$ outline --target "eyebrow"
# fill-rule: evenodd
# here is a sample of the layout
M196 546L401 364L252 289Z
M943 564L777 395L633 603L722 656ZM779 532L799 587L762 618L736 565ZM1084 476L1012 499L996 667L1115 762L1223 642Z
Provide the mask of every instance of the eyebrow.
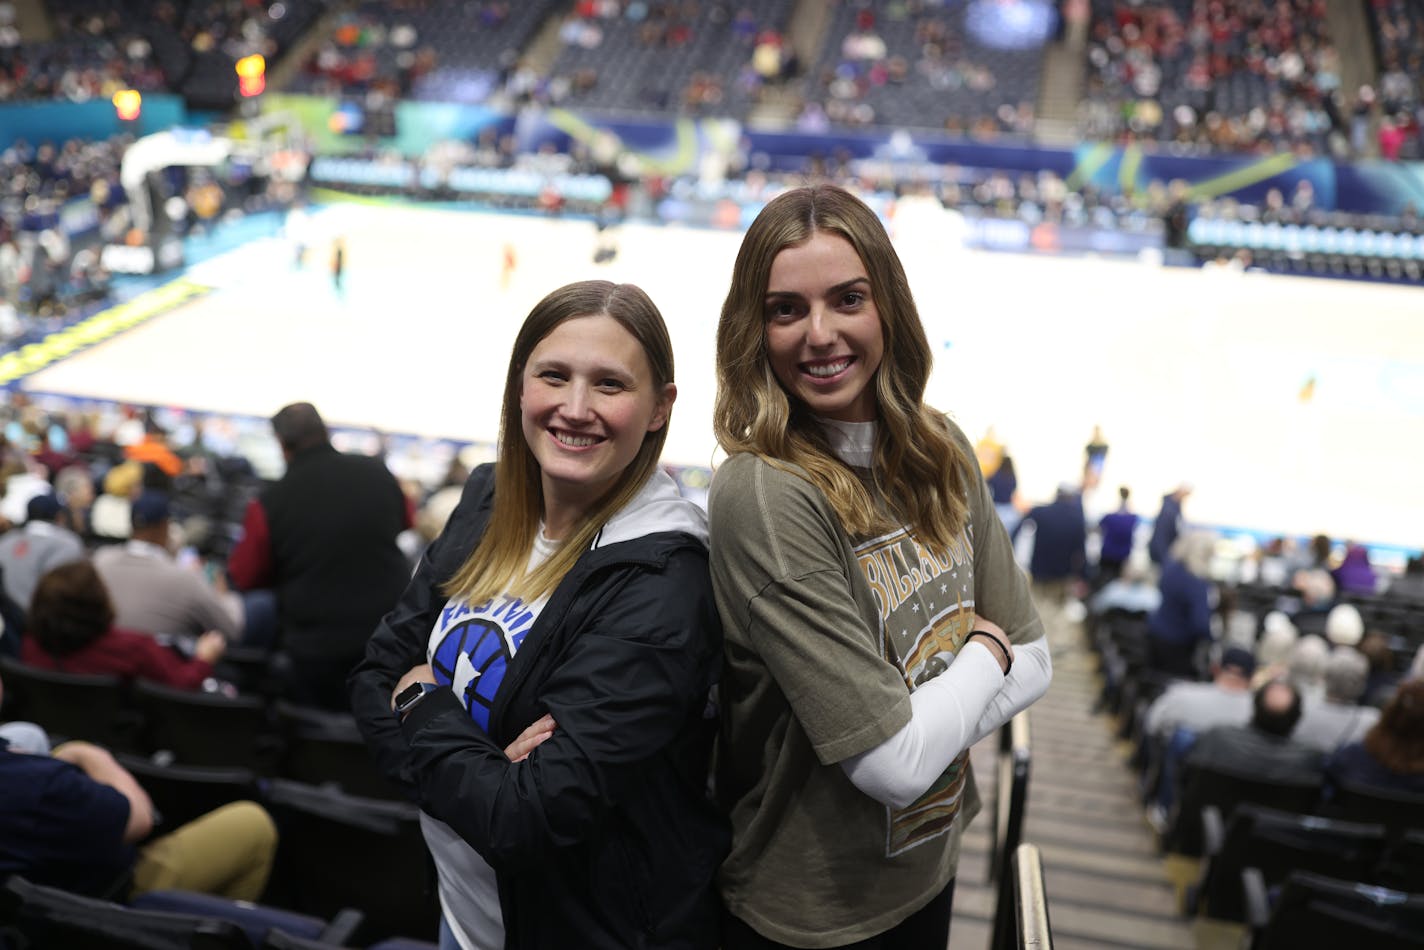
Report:
M827 289L826 295L830 296L849 289L855 285L863 283L869 285L869 277L859 276L834 285ZM769 290L766 294L766 300L785 298L801 299L802 295L791 291L779 291Z
M636 381L636 373L625 366L611 365L596 366L586 371L589 375L601 378L606 377L617 378L624 382ZM528 372L538 372L548 370L556 370L564 372L572 372L572 365L567 361L554 358L544 358L528 364Z

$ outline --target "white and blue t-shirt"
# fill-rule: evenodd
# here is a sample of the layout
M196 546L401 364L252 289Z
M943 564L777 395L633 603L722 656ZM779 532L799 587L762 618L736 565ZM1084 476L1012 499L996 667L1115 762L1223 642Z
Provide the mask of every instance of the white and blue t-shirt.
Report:
M509 663L522 644L547 600L547 596L530 604L506 592L477 605L452 601L441 611L432 631L428 648L428 658L439 684L450 686L478 726L487 731L494 698L507 672ZM527 572L532 572L557 550L558 543L545 538L541 527L530 560Z
M477 725L487 731L494 698L514 656L522 644L548 599L547 595L529 604L507 592L477 605L451 600L436 619L426 652L438 682L455 692ZM484 859L445 823L421 812L422 831L435 860L442 911L462 948L469 950L498 950L504 946L505 937L495 872ZM527 569L530 573L556 552L559 543L545 538L541 525Z

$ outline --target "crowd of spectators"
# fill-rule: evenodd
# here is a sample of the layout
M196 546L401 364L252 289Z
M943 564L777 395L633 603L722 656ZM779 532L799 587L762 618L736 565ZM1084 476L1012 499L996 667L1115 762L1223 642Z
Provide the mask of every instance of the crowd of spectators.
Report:
M121 136L105 141L68 140L59 145L18 141L0 153L0 343L11 346L32 342L105 297L110 277L101 260L100 247L104 240L121 240L130 225L129 209L119 178L120 158L132 138Z
M983 45L968 26L969 10L936 0L914 0L881 6L851 1L832 5L827 39L811 63L799 63L788 35L790 2L759 6L710 0L586 0L561 13L558 4L486 0L450 7L421 0L363 3L343 13L334 31L307 60L297 89L392 102L406 97L506 104L572 105L649 113L745 116L767 88L801 78L802 106L794 121L803 132L886 124L939 129L978 138L1032 135L1042 47L1006 51ZM1419 29L1424 19L1416 0L1376 0L1368 5L1379 62L1378 82L1355 90L1342 89L1340 57L1327 30L1323 0L1099 0L1094 6L1080 128L1087 138L1155 142L1186 152L1267 152L1413 159L1421 154ZM209 102L231 101L231 63L250 52L276 59L321 12L315 0L209 0L203 3L66 0L48 5L53 37L42 42L19 35L13 3L0 1L0 99L105 99L120 87L179 90ZM549 16L559 16L560 49L547 71L533 69L521 54Z
M794 74L798 67L784 32L792 4L784 0L756 5L694 0L589 0L575 4L559 25L560 47L544 78L531 83L529 77L516 76L515 100L530 98L540 101L623 112L745 117L767 88Z
M61 99L71 101L104 100L123 87L147 92L165 90L169 79L138 23L124 16L117 7L59 10L53 17L54 38L46 42L27 42L18 31L13 3L0 2L0 101Z
M330 34L308 55L292 88L300 91L379 101L426 98L457 102L485 102L518 60L519 52L551 5L546 2L512 4L503 0L480 0L458 5L431 4L425 0L396 0L388 3L367 1L341 11Z
M62 99L71 101L108 100L118 89L131 88L141 92L178 91L206 106L226 106L235 101L233 65L238 58L254 53L275 60L321 12L316 0L212 0L182 4L169 0L59 0L45 5L50 36L22 36L14 4L0 1L0 101Z
M1121 573L1106 558L1083 574L1097 590L1088 601L1089 627L1103 656L1104 704L1120 718L1121 735L1133 739L1141 796L1164 849L1197 855L1202 844L1194 826L1202 788L1187 777L1194 770L1208 769L1303 786L1302 796L1321 814L1331 815L1338 783L1363 779L1373 786L1417 793L1424 762L1392 755L1388 749L1419 748L1421 720L1400 713L1412 709L1424 684L1423 597L1424 561L1412 558L1404 574L1392 575L1371 564L1366 547L1317 535L1306 544L1279 537L1239 560L1240 551L1210 531L1192 525L1179 493L1166 496L1153 529L1137 531ZM1139 596L1152 587L1149 559L1159 562L1156 597ZM1099 526L1105 545L1112 513Z
M1039 50L1004 53L980 48L965 30L963 9L951 12L945 3L919 0L877 9L854 3L836 5L824 50L808 71L787 34L790 3L756 5L694 0L587 0L564 12L557 29L559 48L547 70L535 70L520 54L518 43L528 41L530 30L516 28L510 4L490 0L464 5L458 15L471 31L441 31L427 3L409 0L394 4L364 4L346 13L333 33L307 61L299 88L330 94L495 103L561 105L639 113L744 116L768 91L806 75L804 103L796 123L806 131L890 123L934 128L985 137L1007 133L1028 136L1033 124ZM498 44L473 38L483 34L500 38Z
M210 664L182 683L195 688L211 675L226 641L265 651L277 643L280 630L296 644L292 617L283 618L269 589L328 583L296 570L289 558L276 565L265 545L269 539L287 546L288 508L260 493L293 465L308 476L335 466L344 485L351 472L377 480L375 492L388 492L389 532L382 535L394 564L385 564L397 587L385 591L392 599L426 537L414 529L414 516L432 494L468 468L458 464L453 447L409 444L395 450L342 431L334 444L320 419L294 437L291 424L268 426L265 420L53 399L36 403L20 393L6 393L0 412L0 560L5 579L0 608L22 618L29 613L45 576L64 563L92 560L99 575L68 578L109 608L85 615L97 637L113 625L199 652ZM24 619L7 624L0 653L17 651ZM307 597L299 598L328 619L347 607L317 606ZM432 538L444 523L431 513L420 522ZM342 533L332 528L310 534L310 545ZM338 557L316 560L329 567L339 561L358 573L371 559L352 567ZM343 655L341 677L354 660ZM332 516L352 522L349 509ZM312 652L309 636L298 645ZM339 455L337 445L356 456Z
M882 6L860 3L835 4L826 43L809 76L807 97L796 124L802 131L826 131L833 127L889 125L930 128L981 138L1010 134L1026 137L1032 132L1041 50L1015 51L991 50L977 43L966 27L967 9L929 0Z
M345 97L432 100L503 105L579 106L626 111L712 115L744 112L766 83L777 81L795 70L778 27L789 5L785 0L759 8L721 3L608 0L576 3L570 8L547 2L512 5L502 0L480 0L450 10L419 0L393 3L365 3L343 13L333 33L306 61L297 88ZM544 19L558 16L558 48L548 69L535 69L522 54Z
M1340 98L1340 60L1327 29L1324 0L1151 0L1141 3L1099 1L1095 4L1088 55L1088 77L1082 120L1083 133L1098 139L1170 143L1183 151L1270 153L1285 151L1304 156L1331 155L1331 135L1342 140L1348 108Z
M1166 230L1168 247L1191 247L1200 260L1243 260L1275 270L1405 279L1419 269L1413 250L1394 238L1419 237L1419 214L1354 216L1318 209L1308 180L1287 197L1273 190L1259 206L1222 199L1186 203L1180 188L1155 181L1137 192L1071 188L1056 174L940 168L921 182L916 173L823 155L815 165L786 175L733 164L730 175L790 180L798 174L843 176L887 192L932 191L943 205L979 217L1150 234ZM102 295L108 280L97 246L124 240L130 223L116 168L127 137L107 142L33 146L20 141L0 156L0 340L23 345L34 319L68 316ZM719 108L738 95L754 98L759 83L781 80L800 70L780 29L787 13L717 3L606 0L576 4L559 24L564 49L600 54L583 67L536 78L508 45L496 57L505 95L527 102L591 102L608 84L593 62L612 68L624 46L684 62L685 86L665 105L693 113ZM1201 1L1186 9L1155 2L1100 9L1091 54L1097 72L1139 96L1176 94L1171 67L1207 68L1208 87L1252 77L1247 85L1294 89L1301 101L1321 99L1306 87L1332 91L1333 55L1315 6ZM852 2L835 6L824 59L809 73L826 95L809 99L798 124L809 132L874 115L875 90L958 89L964 77L945 86L947 62L971 56L973 45L940 2L912 2L876 9ZM392 101L415 92L415 80L446 60L435 52L437 5L421 0L363 5L350 10L309 65L316 80ZM441 143L423 163L445 173L463 167L527 169L545 176L609 173L618 157L597 142L521 157L507 128L486 129L474 143ZM208 21L172 4L144 5L147 18L166 26L188 48L234 55L248 49L274 49L271 23L294 17L269 4L213 3ZM1401 0L1380 1L1371 8L1381 27L1381 62L1400 77L1381 83L1381 107L1405 115L1418 100L1409 38L1415 35L1417 9ZM140 59L154 52L142 36L125 45L126 27L156 36L146 18L131 18L120 0L75 1L56 5L51 15L60 36L105 36ZM500 44L528 38L537 22L528 10L483 0L458 9ZM954 109L945 127L985 137L1031 129L1034 108L1026 101L963 125L967 113ZM693 69L707 34L734 53L742 72ZM1192 119L1193 143L1208 129L1253 122L1270 111ZM92 215L94 243L74 240L73 217ZM649 208L676 184L648 180ZM1300 247L1269 244L1272 236L1304 242ZM15 13L0 0L0 25ZM1312 257L1312 234L1323 242Z
M1371 89L1372 104L1377 104L1379 123L1377 142L1381 157L1392 160L1419 160L1424 157L1424 4L1416 0L1373 0L1365 8L1373 28L1380 75L1377 93Z

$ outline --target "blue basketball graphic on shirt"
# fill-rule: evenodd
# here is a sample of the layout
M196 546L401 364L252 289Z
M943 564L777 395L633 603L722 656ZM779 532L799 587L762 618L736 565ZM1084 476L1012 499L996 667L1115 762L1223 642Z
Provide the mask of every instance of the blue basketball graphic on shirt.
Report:
M508 658L503 632L498 625L482 619L471 619L449 629L432 657L432 665L439 679L449 682L475 721L487 730L493 700L507 668Z
M519 648L532 625L538 611L529 609L518 597L501 596L477 605L458 602L447 605L436 622L431 639L430 662L438 682L450 685L474 721L483 729L488 730L491 709L512 657Z

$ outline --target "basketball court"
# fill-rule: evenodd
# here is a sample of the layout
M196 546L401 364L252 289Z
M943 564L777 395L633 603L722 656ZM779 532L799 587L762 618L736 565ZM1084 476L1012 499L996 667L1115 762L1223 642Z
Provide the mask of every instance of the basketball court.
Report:
M1147 263L955 251L933 226L897 236L937 361L927 396L977 440L990 425L1015 459L1022 491L1031 499L1048 498L1057 483L1077 479L1092 426L1100 425L1110 445L1100 494L1130 485L1140 512L1155 515L1159 496L1183 480L1196 485L1186 511L1193 522L1271 533L1316 534L1418 549L1424 538L1424 289L1403 286L1158 267ZM186 277L212 291L25 378L23 388L37 392L266 417L286 402L309 399L332 423L462 441L494 442L507 359L519 322L544 292L569 281L595 277L641 284L659 305L672 330L680 392L664 460L705 467L715 460L711 423L715 327L740 234L634 225L622 227L615 261L595 265L596 230L588 221L387 205L343 204L316 213L303 267L284 236L263 237L190 268ZM333 287L329 251L338 236L347 248L343 289ZM513 245L517 265L506 285L502 273L505 244Z

